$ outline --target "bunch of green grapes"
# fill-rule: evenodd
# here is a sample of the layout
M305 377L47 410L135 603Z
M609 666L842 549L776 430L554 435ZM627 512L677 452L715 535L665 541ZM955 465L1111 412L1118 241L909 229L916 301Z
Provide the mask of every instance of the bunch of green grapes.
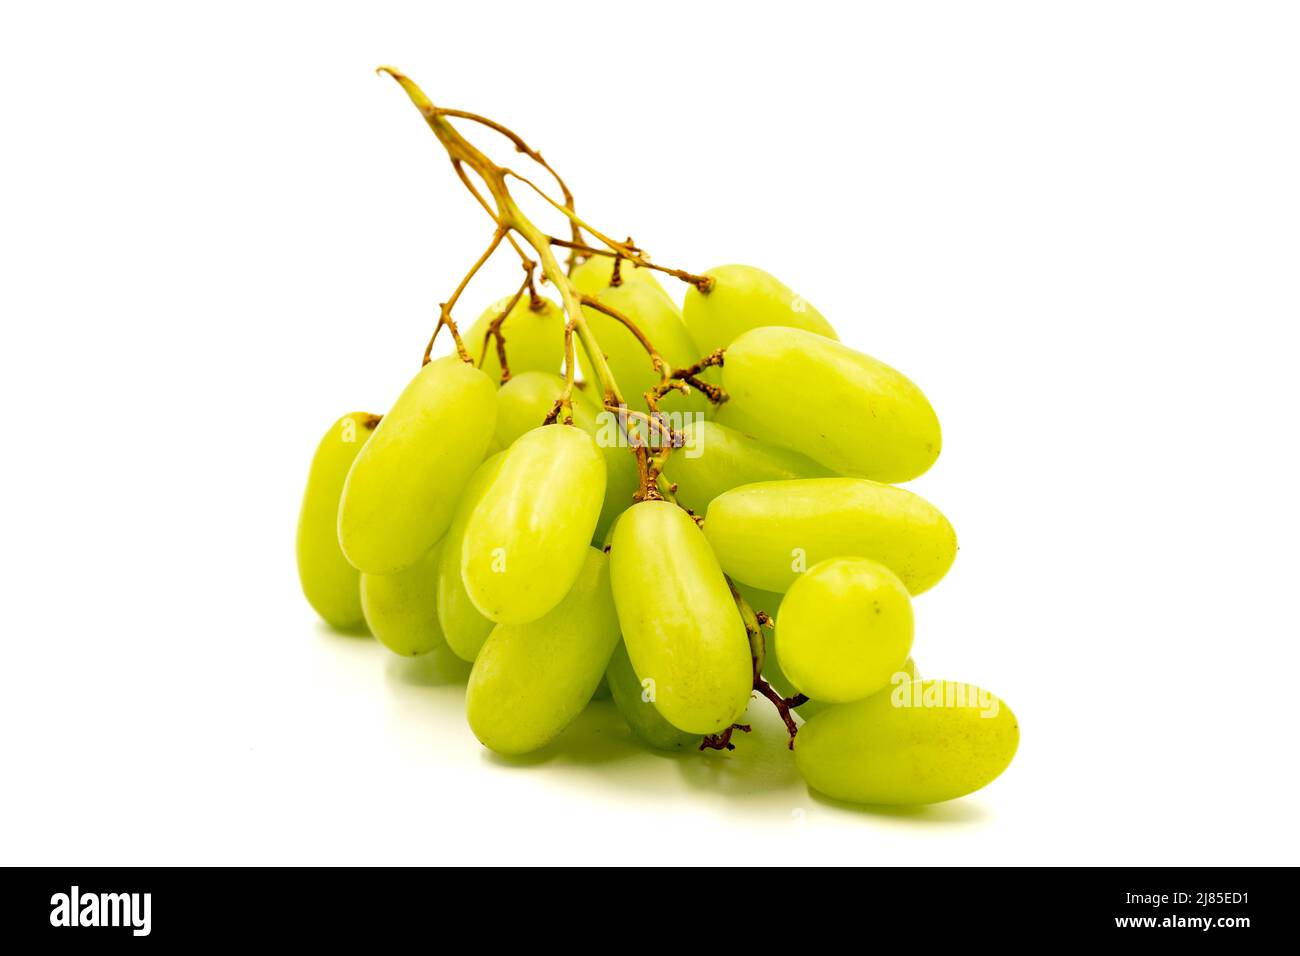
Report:
M472 665L466 690L467 723L480 742L501 754L524 754L549 746L595 698L610 697L634 737L650 748L691 752L725 748L751 702L767 697L788 721L794 760L811 787L837 799L874 804L926 803L959 797L988 784L1009 765L1019 740L1016 718L1001 700L972 685L920 679L913 661L913 599L943 579L958 550L952 525L932 503L897 485L927 472L941 451L939 422L923 392L900 372L842 343L825 317L770 274L749 266L727 265L698 276L663 269L690 283L680 310L638 248L608 240L562 271L527 220L499 219L534 247L561 303L535 295L531 267L522 291L493 305L462 338L444 307L457 352L425 363L383 416L352 412L330 427L312 461L298 529L298 564L303 591L316 612L335 629L367 629L392 652L417 656L445 647ZM453 157L469 161L410 84L397 74Z

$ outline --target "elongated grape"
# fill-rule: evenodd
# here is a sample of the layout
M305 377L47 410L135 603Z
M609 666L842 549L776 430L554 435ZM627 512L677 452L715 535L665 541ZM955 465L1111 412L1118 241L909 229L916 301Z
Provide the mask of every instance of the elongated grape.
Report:
M937 416L922 391L901 373L879 361L832 340L799 329L759 328L741 335L728 347L722 380L730 398L726 422L804 454L838 473L890 482L907 481L925 472L940 454L941 434Z
M881 564L866 558L840 557L818 563L793 582L782 603L780 615L782 671L800 691L811 698L830 703L842 703L862 699L886 687L908 656L913 641L914 623L909 593L899 578Z
M443 543L436 578L436 607L440 625L448 646L457 657L472 663L493 629L494 622L482 615L472 602L466 590L461 573L461 563L465 530L480 501L499 473L504 461L504 451L484 461L474 473L467 484Z
M615 310L633 322L654 346L665 362L675 368L688 366L703 357L683 324L676 305L657 283L629 282L602 290L596 297L603 304ZM605 354L609 365L630 408L647 410L644 393L659 384L661 377L654 369L649 355L633 333L616 319L588 306L583 309L586 321ZM657 404L662 411L679 415L703 415L709 400L699 391L692 388L687 396L673 390ZM585 349L579 357L586 378L594 381L598 378ZM672 422L678 428L688 419L681 418Z
M437 574L442 548L440 541L424 556L412 565L390 575L361 574L361 601L367 623L373 635L389 649L398 654L410 656L428 653L445 642L436 609Z
M590 257L576 266L570 276L576 288L583 294L595 296L609 288L613 270L614 258L610 256L596 256ZM647 283L662 289L654 275L654 270L639 268L624 259L620 264L620 278L625 283Z
M643 685L634 670L624 644L620 641L613 653L608 666L606 678L610 693L620 713L636 737L652 748L669 751L690 750L698 746L701 737L679 730L667 721L654 706L652 690L653 684Z
M537 619L556 606L572 586L581 568L599 516L605 489L605 463L593 439L577 427L559 424L538 427L518 439L505 453L502 467L469 519L462 544L461 569L468 595L481 613L497 623L521 624Z
M698 514L703 514L714 497L735 487L756 482L832 476L829 469L794 451L765 443L752 436L713 422L696 420L682 429L686 446L671 453L663 474L677 486L675 494L678 503Z
M337 526L340 498L350 467L379 421L379 416L355 411L342 417L325 433L314 453L302 502L296 536L296 555L301 586L309 603L319 616L332 626L342 630L356 629L363 621L359 584L359 573L346 559L339 545Z
M683 311L684 322L694 341L705 354L729 345L742 334L757 327L774 326L802 329L832 339L838 338L831 324L814 308L774 276L754 267L742 265L723 265L710 270L705 274L714 279L714 284L708 293L702 293L693 285L686 290Z
M338 517L338 536L344 554L355 568L373 574L389 574L415 563L444 535L466 481L482 459L494 432L496 413L495 387L484 373L453 358L444 358L424 366L385 415L355 460L344 487Z
M603 541L616 516L630 506L638 486L637 466L632 451L619 440L612 414L603 419L598 408L585 394L573 392L573 417L575 425L596 439L605 463L606 473L606 490L593 541ZM557 375L538 372L526 372L511 379L498 392L497 440L506 448L522 435L538 426L550 411L563 388L563 379Z
M972 685L939 680L904 682L857 702L830 706L808 719L795 739L795 762L810 787L831 797L856 803L906 805L934 803L962 796L989 784L1010 764L1019 743L1018 722L1009 708L995 696Z
M476 659L467 690L467 714L472 731L485 746L502 754L523 754L541 748L562 731L585 708L602 679L619 638L618 622L610 589L608 560L602 552L587 546L582 566L572 588L554 608L534 622L497 625Z
M723 568L735 578L757 588L785 592L802 572L826 558L845 556L869 557L891 569L915 596L936 584L950 568L957 551L956 533L940 511L920 496L901 488L856 478L822 478L749 484L727 491L710 502L705 523L705 534Z
M526 293L518 298L501 325L508 365L512 376L527 371L555 372L563 366L565 321L561 308L548 298L538 297L539 309L533 310L530 296ZM482 313L462 339L475 362L495 383L500 381L502 372L498 354L496 335L489 337L490 326L510 304L510 296L494 303Z
M640 502L622 514L615 527L610 556L614 596L628 654L638 677L652 681L654 702L661 715L680 730L701 734L717 733L731 725L746 708L752 686L752 668L745 628L720 568L694 521L678 506L658 499Z

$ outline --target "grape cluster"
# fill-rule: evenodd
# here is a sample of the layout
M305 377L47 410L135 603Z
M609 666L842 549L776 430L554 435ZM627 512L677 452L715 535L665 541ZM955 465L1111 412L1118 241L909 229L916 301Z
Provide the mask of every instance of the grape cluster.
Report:
M425 364L384 415L347 414L326 431L312 462L299 523L297 553L302 588L316 613L337 629L367 628L386 648L403 655L427 654L443 646L473 665L465 695L469 725L482 744L502 754L524 754L549 744L596 697L607 695L645 746L670 750L728 749L748 707L767 698L786 721L796 764L811 787L834 798L872 804L921 804L958 797L988 784L1011 762L1019 739L1016 718L1001 700L973 685L920 678L913 663L913 599L945 576L957 552L954 528L933 504L894 484L918 477L934 463L942 447L938 419L921 390L898 371L841 343L829 321L777 279L751 266L721 266L691 281L680 310L634 246L606 241L614 251L573 258L563 273L524 223L509 223L542 254L544 273L561 292L560 305L538 294L529 275L520 292L491 306L461 339L445 306L439 327L450 324L458 350ZM435 108L399 77L449 150L456 145ZM574 326L585 382L575 381Z

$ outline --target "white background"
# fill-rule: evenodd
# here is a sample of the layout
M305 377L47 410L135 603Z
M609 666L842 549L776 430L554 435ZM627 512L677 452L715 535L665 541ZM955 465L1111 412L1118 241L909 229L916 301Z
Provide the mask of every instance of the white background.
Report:
M539 4L227 4L9 5L0 17L0 385L6 414L1 497L0 860L6 863L470 862L749 863L1296 863L1297 501L1297 322L1300 318L1300 21L1283 3ZM927 390L945 425L944 455L915 487L951 515L962 553L944 584L918 601L917 659L925 674L974 681L1003 695L1021 718L1022 750L1007 774L976 796L925 810L889 813L852 810L809 795L762 713L758 733L733 754L669 759L637 751L609 708L595 708L541 760L509 765L481 749L462 720L462 690L438 671L320 627L298 592L292 550L298 500L315 441L345 410L383 410L415 370L434 312L491 233L404 94L372 67L397 63L442 104L484 112L520 130L565 174L589 217L668 262L699 269L734 260L770 268L827 314L847 341L903 369ZM506 259L466 296L465 318L512 288L516 268Z

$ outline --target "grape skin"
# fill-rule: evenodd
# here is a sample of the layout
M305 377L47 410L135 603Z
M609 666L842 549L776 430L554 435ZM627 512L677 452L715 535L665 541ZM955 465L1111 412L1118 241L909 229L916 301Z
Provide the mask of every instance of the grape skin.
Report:
M499 473L504 460L504 453L499 452L481 464L468 482L444 541L436 576L436 608L439 621L447 645L456 656L472 664L495 624L479 612L467 593L461 573L462 549L466 527L483 495Z
M559 306L547 297L539 297L540 309L533 311L529 294L519 296L499 329L505 338L508 365L512 376L528 371L555 372L563 365L565 316ZM483 312L462 339L473 360L494 383L500 382L502 373L497 348L497 337L487 338L489 327L511 301L508 297L496 302Z
M500 471L484 493L467 524L461 549L461 574L471 600L484 616L498 623L522 624L541 617L560 602L579 574L599 516L605 488L605 463L592 437L574 426L556 424L534 428L506 449Z
M361 603L366 622L372 634L388 649L400 655L413 656L429 653L444 643L444 636L438 620L436 604L436 582L442 547L441 541L423 557L414 564L391 575L361 574L360 587Z
M652 702L643 699L645 691L633 668L624 643L620 641L614 651L606 672L607 685L617 708L636 737L649 746L657 750L677 751L694 749L699 744L700 737L679 730L662 717Z
M296 554L299 577L304 595L317 614L334 628L345 631L357 629L364 621L360 595L360 574L347 560L339 544L337 526L340 499L348 473L356 457L371 435L377 416L362 412L353 412L337 420L320 440L313 457L301 506L296 538Z
M587 546L582 567L571 590L553 609L537 620L522 624L498 624L477 656L467 687L466 712L472 730L481 743L500 754L517 755L536 751L551 741L583 710L600 684L620 635L610 587L608 560L601 551Z
M703 293L693 286L687 289L683 307L683 320L689 333L703 354L731 345L734 340L751 329L769 326L801 329L833 340L838 338L833 327L818 311L771 274L751 266L733 264L715 267L704 274L715 281L709 292Z
M937 584L951 566L957 551L956 535L949 521L929 502L905 489L858 478L823 478L749 484L729 490L710 502L703 530L723 568L737 580L764 590L785 592L802 571L827 558L845 556L872 558L895 572L914 596Z
M338 540L348 561L359 570L374 574L391 574L416 562L445 534L464 486L484 455L495 429L496 407L495 387L484 373L450 357L426 364L405 389L358 454L344 485L338 516Z
M905 805L936 803L962 796L989 784L1011 763L1019 743L1018 721L1006 704L992 696L993 706L925 706L927 698L943 703L959 691L970 700L980 689L947 681L924 680L916 684L888 688L860 701L830 706L806 720L794 742L796 764L810 787L828 796L855 803ZM911 704L918 699L912 689L918 690L922 706L897 706L900 698Z

